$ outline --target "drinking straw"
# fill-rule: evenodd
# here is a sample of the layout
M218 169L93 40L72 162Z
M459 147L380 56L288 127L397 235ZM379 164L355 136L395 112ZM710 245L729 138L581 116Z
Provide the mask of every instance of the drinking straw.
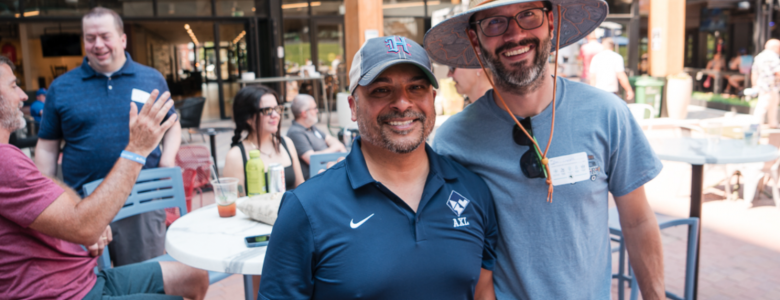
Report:
M211 175L212 175L212 179L217 181L220 185L221 183L217 174L217 169L216 165L212 164L211 166L212 170Z

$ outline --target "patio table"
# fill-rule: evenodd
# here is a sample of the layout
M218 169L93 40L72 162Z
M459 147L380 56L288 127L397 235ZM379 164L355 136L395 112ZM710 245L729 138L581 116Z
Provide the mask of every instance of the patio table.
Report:
M750 146L746 145L744 140L721 139L717 145L708 149L707 140L687 137L656 139L650 141L655 152L661 160L684 162L692 165L691 191L690 202L690 217L698 217L701 225L703 221L701 212L703 191L703 165L708 164L730 164L764 162L779 158L778 149L771 145L764 145ZM701 230L702 226L699 226L699 242L696 259L694 277L694 299L698 298L697 293L700 251Z
M237 209L235 217L223 218L219 217L216 203L196 210L180 218L169 227L166 237L165 246L167 253L181 263L204 270L244 275L244 287L246 300L254 299L251 275L261 275L267 247L248 248L244 242L244 237L271 233L272 226L252 220ZM237 202L244 201L248 198L239 198Z

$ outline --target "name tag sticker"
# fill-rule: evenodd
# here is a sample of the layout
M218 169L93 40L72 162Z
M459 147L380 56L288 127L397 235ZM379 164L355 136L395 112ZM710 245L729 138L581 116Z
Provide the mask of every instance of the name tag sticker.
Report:
M549 159L549 164L553 186L573 183L590 179L590 174L588 164L587 154L583 152L573 154L552 158Z
M150 93L137 89L133 88L135 89L132 89L131 100L139 103L144 104L146 103L150 96Z

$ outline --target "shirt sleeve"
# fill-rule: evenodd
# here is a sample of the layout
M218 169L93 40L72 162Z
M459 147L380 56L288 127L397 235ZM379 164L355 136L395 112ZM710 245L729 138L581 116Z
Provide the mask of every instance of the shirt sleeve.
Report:
M61 119L59 113L56 108L57 97L56 90L57 90L56 85L52 85L47 94L46 102L44 103L43 114L41 117L41 122L38 134L40 138L52 140L61 139L63 136L61 125Z
M9 149L14 146L0 145L0 150L2 165L0 169L0 215L24 228L28 227L40 214L65 191L50 179L43 176L30 159L17 149Z
M258 299L268 300L283 299L310 299L313 293L314 287L313 269L315 264L313 257L315 249L312 228L306 213L297 197L291 192L286 192L282 200L277 220L273 226L273 230L266 254L262 272L263 279L260 284Z
M620 101L615 113L616 122L610 122L610 153L607 167L608 185L609 190L616 197L625 195L640 187L657 176L662 168L662 164L652 149L641 128L636 121L632 118L627 106Z
M484 244L482 256L482 268L488 270L492 271L495 265L496 257L495 247L498 239L498 229L496 213L493 198L487 186L483 181L484 189L483 197L487 200L484 202L485 208L485 233Z
M287 136L292 140L297 152L299 157L308 151L313 150L313 149L305 133L296 129L295 131L288 131Z

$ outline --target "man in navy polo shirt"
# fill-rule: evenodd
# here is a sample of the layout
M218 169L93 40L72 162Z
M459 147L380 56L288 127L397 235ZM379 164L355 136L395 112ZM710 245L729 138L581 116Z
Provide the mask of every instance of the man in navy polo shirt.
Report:
M497 229L492 199L486 185L479 177L453 161L438 155L424 143L435 123L434 100L437 82L430 70L430 62L424 50L414 42L398 36L369 39L358 52L352 63L349 101L353 120L358 122L361 138L357 138L347 159L285 194L267 251L258 299L473 299L480 292L482 280L492 276Z
M82 185L106 176L128 142L128 109L134 101L140 108L152 90L169 91L165 80L157 70L135 63L125 51L126 41L121 18L114 12L98 6L85 15L82 20L86 55L81 66L57 78L51 85L47 95L36 151L36 164L43 174L52 177L56 176L61 140L66 142L62 152L62 173L64 182L81 194ZM112 224L114 241L109 248L115 266L125 265L146 260L164 254L165 212L161 210L141 214ZM176 153L180 145L181 128L178 122L164 135L162 153L159 147L148 155L144 168L173 167ZM171 115L175 112L172 107L167 114Z

